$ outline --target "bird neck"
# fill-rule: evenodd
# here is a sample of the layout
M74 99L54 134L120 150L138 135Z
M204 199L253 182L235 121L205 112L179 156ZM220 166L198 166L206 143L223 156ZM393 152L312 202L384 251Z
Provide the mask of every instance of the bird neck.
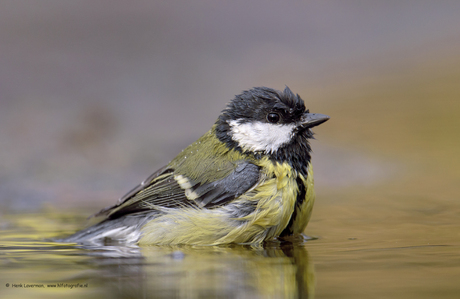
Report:
M237 142L233 140L231 136L226 132L229 132L229 126L227 122L218 122L212 127L211 131L215 136L231 150L235 150L243 155L252 157L256 160L260 160L264 157L268 157L270 161L281 163L287 162L294 170L306 177L308 174L308 169L311 159L311 148L309 144L308 139L312 138L312 135L309 131L296 135L294 139L288 144L280 148L276 152L270 153L248 151L239 146Z

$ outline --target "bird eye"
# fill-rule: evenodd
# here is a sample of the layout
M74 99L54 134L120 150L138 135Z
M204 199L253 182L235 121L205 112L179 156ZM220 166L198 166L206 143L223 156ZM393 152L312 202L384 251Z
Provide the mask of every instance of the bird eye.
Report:
M280 115L277 113L269 113L267 116L267 120L271 123L277 123L280 119Z

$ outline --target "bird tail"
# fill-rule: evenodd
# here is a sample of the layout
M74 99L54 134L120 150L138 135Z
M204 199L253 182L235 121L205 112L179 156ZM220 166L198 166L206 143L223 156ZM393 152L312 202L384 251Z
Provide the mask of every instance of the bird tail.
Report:
M144 215L127 215L116 219L106 219L98 223L80 231L79 231L72 235L61 239L57 239L53 241L65 243L77 243L87 245L127 245L136 244L139 240L141 236L141 228L149 219Z

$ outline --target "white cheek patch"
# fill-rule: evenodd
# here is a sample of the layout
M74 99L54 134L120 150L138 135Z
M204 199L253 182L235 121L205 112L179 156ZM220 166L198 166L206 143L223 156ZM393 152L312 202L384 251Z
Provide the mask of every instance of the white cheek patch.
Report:
M231 120L229 123L231 130L232 139L238 143L244 150L257 151L263 151L266 153L272 153L278 150L283 145L287 143L291 140L295 126L294 124L275 124L260 122L248 122L240 124L238 120Z

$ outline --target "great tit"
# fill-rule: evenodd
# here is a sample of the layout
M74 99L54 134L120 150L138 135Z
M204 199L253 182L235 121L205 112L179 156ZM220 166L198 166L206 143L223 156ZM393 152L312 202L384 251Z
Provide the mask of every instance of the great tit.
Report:
M124 196L113 206L105 208L95 215L103 217L100 222L61 241L96 245L111 244L178 244L211 245L234 243L243 243L259 245L266 241L282 237L301 234L309 222L315 198L313 174L309 139L314 138L311 128L328 120L329 116L309 112L300 96L294 94L287 86L282 92L265 87L258 87L243 92L235 97L222 112L210 130L186 148L166 166L155 172Z

